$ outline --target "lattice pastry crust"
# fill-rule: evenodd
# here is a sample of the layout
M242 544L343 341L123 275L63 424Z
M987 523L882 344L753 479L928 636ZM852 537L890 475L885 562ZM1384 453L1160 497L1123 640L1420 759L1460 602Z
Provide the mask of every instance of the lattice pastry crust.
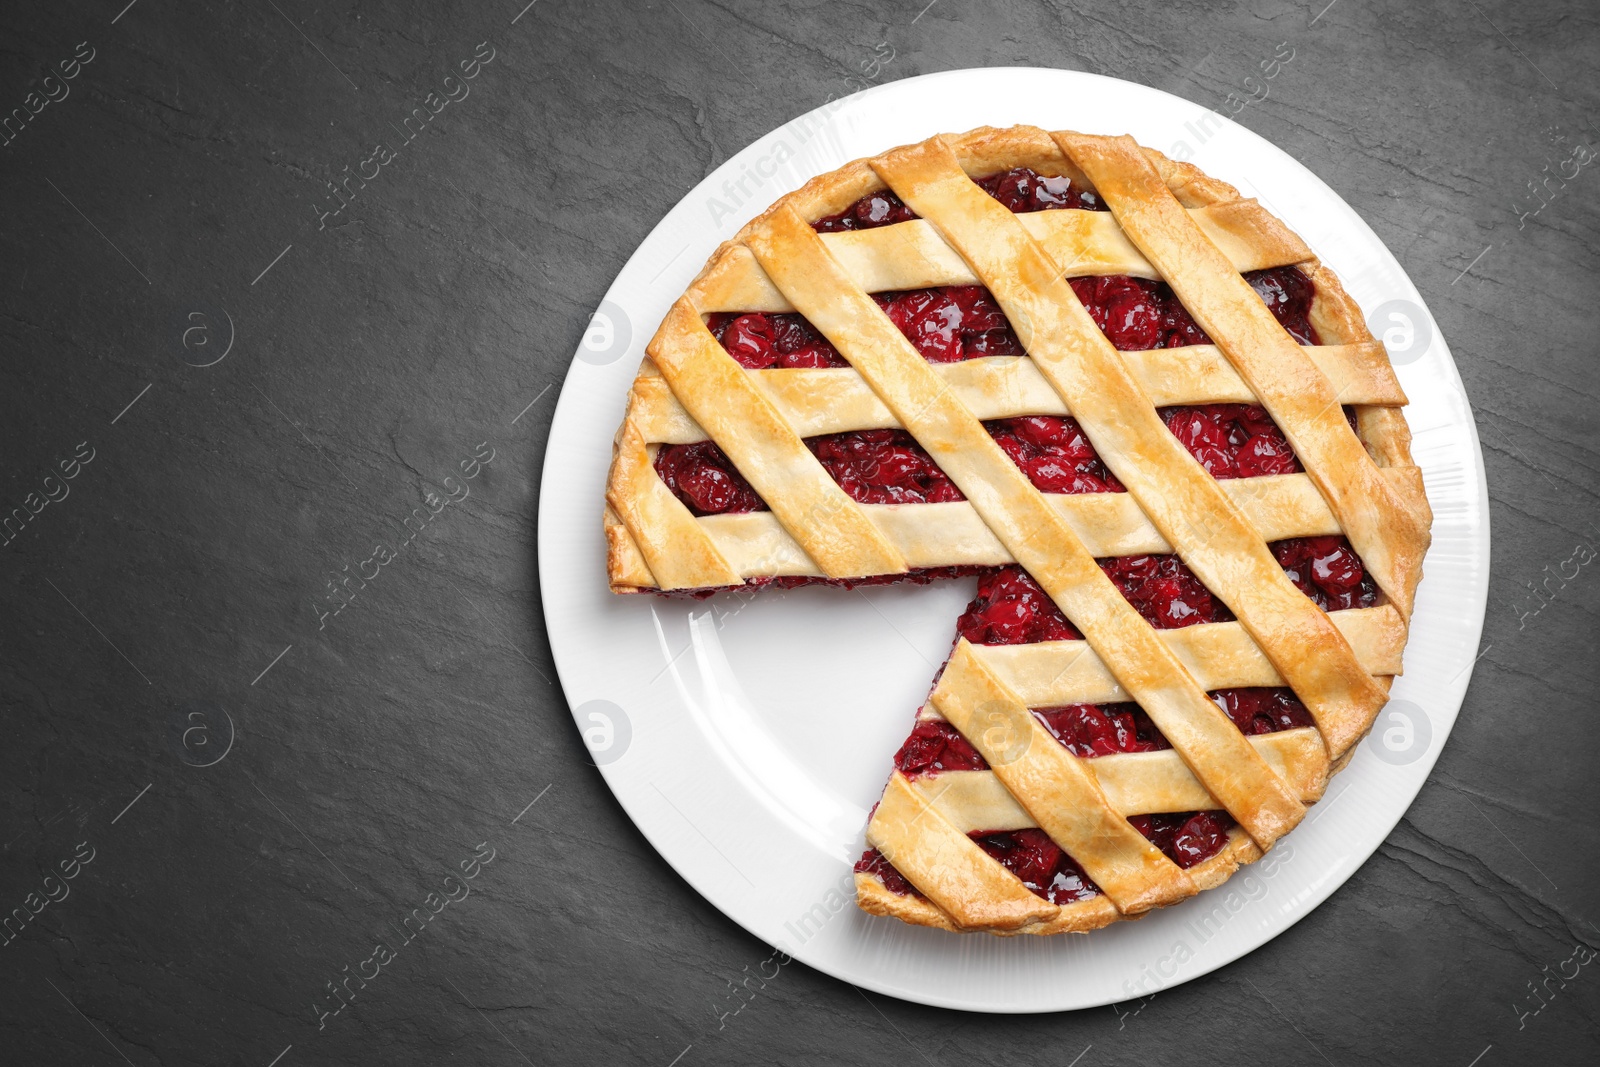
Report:
M616 440L605 517L610 585L617 592L715 589L770 575L849 579L944 566L1020 564L1085 638L1016 647L958 644L922 715L948 720L991 767L913 780L895 772L867 830L868 840L922 895L895 895L873 874L856 876L863 909L925 925L1008 934L1087 930L1175 902L1224 880L1295 826L1381 710L1400 659L1432 520L1401 408L1407 402L1388 359L1336 278L1283 223L1230 186L1123 138L1017 128L936 137L845 166L784 197L718 249L650 342ZM886 428L906 429L967 498L959 503L858 504L831 478L803 441L818 434ZM1028 354L928 363L868 296L875 292L979 284L989 288ZM1164 426L1159 405L1259 403L1283 431L1305 473L1216 481ZM1119 353L1095 325L1066 278L1110 273L1165 280L1214 345ZM984 419L1072 414L1127 493L1041 494L984 429ZM1175 552L1238 621L1155 631L1107 579L1094 558ZM842 369L746 370L725 352L705 324L712 312L801 312L851 365ZM1326 613L1290 582L1266 545L1282 538L1344 534L1383 594L1378 607ZM1054 740L1029 708L1117 700L1136 701L1173 746L1167 751L1079 758ZM696 517L655 474L658 446L714 440L771 511ZM1095 897L1061 906L1037 895L971 841L969 831L1042 828L1100 887ZM1183 871L1128 823L1128 815L1224 808L1237 823L1220 853ZM974 181L1016 166L1067 177L1111 208L1012 214ZM1291 686L1316 726L1247 739L1205 692L1225 686ZM1322 345L1297 345L1240 274L1293 264L1315 282L1311 319ZM817 234L810 223L888 188L919 218L870 230Z

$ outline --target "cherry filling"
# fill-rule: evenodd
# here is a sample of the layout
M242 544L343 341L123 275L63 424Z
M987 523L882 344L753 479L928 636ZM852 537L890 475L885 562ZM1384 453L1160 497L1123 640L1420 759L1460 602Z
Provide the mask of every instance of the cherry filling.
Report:
M1042 830L1030 828L1010 831L974 832L969 835L977 845L1019 879L1031 892L1060 906L1093 897L1101 892L1080 866ZM1236 824L1224 810L1135 816L1127 820L1180 868L1188 869L1217 854L1227 842L1229 830ZM922 896L876 849L868 848L854 867L855 872L876 875L891 892L904 896Z
M988 765L980 753L946 720L919 721L895 757L895 767L909 778L929 776L948 771L988 770Z
M977 184L1009 210L1018 213L1057 209L1107 210L1094 193L1073 187L1069 178L1062 176L1042 176L1030 168L1014 168L1007 171L976 180ZM840 213L824 217L813 224L813 229L820 233L870 229L911 220L918 217L892 192L886 190L866 195Z
M1081 636L1060 611L1059 607L1025 571L1015 566L1000 568L980 578L977 595L957 622L958 635L975 644L1002 645L1077 639ZM1153 628L1178 628L1204 622L1230 621L1233 617L1227 606L1213 596L1175 553L1102 559L1099 566Z
M996 568L980 577L976 595L958 620L957 631L959 637L979 645L1005 645L1081 639L1081 635L1064 616L1059 608L1030 575L1018 566Z
M865 873L878 877L887 889L898 895L920 897L921 895L887 860L877 848L868 848L854 866L853 870L857 873Z
M914 438L902 430L876 430L827 435L806 439L806 444L835 481L857 502L867 504L933 503L959 501L966 499ZM661 446L653 464L664 484L696 515L767 511L767 506L714 442L699 442L694 444Z
M872 294L873 299L926 359L936 364L990 356L1017 356L1025 352L998 303L983 286L950 286ZM1211 343L1165 283L1124 276L1092 276L1070 279L1070 284L1100 329L1118 350L1134 351ZM831 344L799 313L721 312L708 315L707 328L739 364L749 369L843 368L849 365ZM1318 343L1309 319L1314 286L1296 267L1282 267L1244 275L1281 323L1301 345Z
M1033 578L1019 567L1007 566L981 575L976 595L957 622L958 635L974 644L1003 645L1077 639L1082 637ZM1235 617L1223 602L1213 596L1175 553L1101 559L1098 563L1106 574L1147 622L1157 629L1178 628L1196 624L1230 621ZM1378 603L1379 591L1345 536L1293 538L1269 546L1291 581L1326 611L1371 607Z
M1258 735L1313 726L1314 722L1309 711L1289 687L1249 687L1217 690L1209 694L1245 735Z
M1292 265L1247 273L1243 275L1279 322L1301 345L1319 345L1318 335L1309 320L1315 292L1314 282L1304 273Z
M974 832L969 835L977 845L1025 884L1031 892L1056 904L1068 904L1098 895L1099 889L1078 864L1041 830L1032 828L1012 831ZM1190 868L1219 853L1235 823L1225 810L1132 816L1128 821L1181 869ZM922 896L876 849L867 849L853 870L878 876L886 888L900 896Z
M988 356L1019 356L1026 353L1000 307L986 288L981 286L949 286L924 289L875 293L872 298L924 358L933 363L956 362Z
M978 832L969 835L977 845L1019 879L1035 894L1057 904L1067 904L1097 895L1099 890L1078 865L1041 829L1025 829L990 833Z
M1089 276L1069 279L1075 293L1106 337L1119 350L1134 351L1208 344L1210 340L1165 282L1122 276ZM1309 318L1316 288L1310 278L1296 267L1286 266L1247 273L1243 275L1280 323L1300 345L1319 344Z
M1255 405L1233 404L1214 404L1200 406L1164 408L1159 413L1170 431L1213 477L1220 479L1299 473L1302 469L1285 436L1263 408Z
M1166 283L1125 276L1088 276L1069 279L1076 296L1113 346L1119 350L1136 351L1208 344L1210 339L1193 320Z
M654 467L662 481L692 513L698 516L735 512L766 511L765 504L718 446L711 440L683 445L663 445L657 451Z
M842 433L807 439L806 444L837 483L858 503L872 504L936 503L960 501L966 499L916 440L903 430L874 430Z
M1004 206L1016 213L1057 209L1108 210L1095 193L1074 188L1069 178L1062 176L1041 176L1030 168L1014 168L1005 172L976 180L977 184Z
M1102 704L1083 704L1033 709L1032 713L1061 745L1079 758L1165 750L1172 747L1147 714L1133 702ZM989 765L973 745L945 720L919 721L895 757L895 768L909 778L930 777L946 772L987 770ZM1208 694L1244 734L1251 736L1314 726L1310 712L1289 687L1251 687L1216 690Z
M708 315L707 328L725 349L741 366L751 369L843 368L849 365L831 344L799 313L753 313L737 314L720 312Z
M1196 624L1232 621L1234 617L1225 604L1212 595L1176 553L1109 558L1098 561L1102 569L1144 619L1157 629L1180 628Z
M823 233L870 229L912 220L918 217L892 192L886 190L870 194L858 200L842 212L822 218L811 225L816 232Z
M1181 868L1188 869L1216 854L1227 843L1228 831L1236 824L1226 811L1166 813L1130 817L1128 821Z
M1378 602L1379 590L1345 536L1337 535L1288 539L1273 543L1270 549L1293 583L1326 611L1372 607Z
M1100 459L1076 419L1070 417L1031 416L991 421L985 424L992 437L1041 492L1064 494L1123 492L1125 488Z
M1167 749L1172 747L1138 704L1127 702L1098 705L1085 704L1035 709L1034 714L1063 747L1082 759L1121 753L1148 752Z

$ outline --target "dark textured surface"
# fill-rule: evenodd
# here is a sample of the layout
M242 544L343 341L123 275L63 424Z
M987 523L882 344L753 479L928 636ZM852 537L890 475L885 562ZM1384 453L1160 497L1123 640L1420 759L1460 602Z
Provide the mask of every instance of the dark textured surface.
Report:
M0 457L3 512L63 491L0 550L3 589L0 908L67 891L0 949L0 1061L97 1064L546 1062L1183 1063L1593 1063L1600 1044L1600 968L1578 964L1596 930L1595 617L1600 581L1573 546L1600 543L1596 527L1596 169L1562 164L1590 142L1600 31L1592 5L1462 2L1104 6L977 3L584 5L557 0L475 4L99 1L10 4L0 14L0 109L63 90L0 149ZM983 64L1068 67L1144 82L1218 109L1284 40L1296 58L1237 119L1302 159L1360 212L1401 259L1449 340L1476 409L1489 475L1495 543L1484 657L1434 777L1382 849L1313 915L1244 960L1144 1003L1058 1016L995 1019L905 1005L789 965L735 1016L731 986L770 954L687 888L634 830L592 768L553 676L535 573L537 483L554 395L589 314L632 249L685 190L742 145L854 84L886 53L877 81ZM495 51L470 88L320 231L327 189L485 40ZM330 576L365 568L370 544L451 484L467 490L320 631ZM412 944L395 925L465 865L475 876ZM361 968L377 940L401 948L340 1015L326 984ZM84 40L94 53L69 82L40 82ZM45 483L61 460L76 477Z

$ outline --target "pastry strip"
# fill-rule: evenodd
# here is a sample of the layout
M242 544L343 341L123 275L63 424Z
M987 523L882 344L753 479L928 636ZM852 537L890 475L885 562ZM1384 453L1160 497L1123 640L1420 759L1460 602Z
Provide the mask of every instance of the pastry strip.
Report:
M607 521L608 548L613 576L621 559L627 558L635 572L641 566L651 585L666 588L727 585L742 582L742 577L717 548L711 536L660 479L654 469L650 452L633 421L627 420L619 431L607 488L607 504L623 525L621 529ZM636 562L627 555L630 547L641 557Z
M1012 929L1054 917L1058 907L1032 893L1018 879L979 848L966 834L952 826L942 814L900 774L893 774L867 830L867 838L904 877L964 927Z
M860 504L860 508L902 555L909 567L996 566L1016 562L968 501L899 505ZM763 576L825 576L769 511L702 516L694 521L740 578ZM1323 498L1306 474L1229 480L1220 484L1265 541L1341 533ZM1172 548L1127 493L1045 494L1047 500L1061 515L1096 558L1172 552ZM654 582L641 557L632 563L629 544L614 544L613 574L619 589L653 587ZM1420 490L1420 470L1414 467L1385 468L1386 476Z
M976 657L1031 708L1125 702L1133 699L1091 647L1084 641L1058 641L1006 646L973 646ZM1239 623L1222 621L1157 632L1203 690L1283 686L1285 681ZM1348 641L1363 669L1373 675L1391 676L1401 674L1401 657L1407 634L1405 622L1392 604L1333 612L1328 616Z
M1376 583L1408 617L1429 537L1427 507L1401 497L1379 476L1377 466L1343 419L1338 392L1274 318L1214 244L1195 226L1132 139L1059 133L1054 135L1064 151L1090 176L1125 231L1161 273L1202 328L1218 344L1284 432L1301 461L1317 483ZM1336 755L1349 740L1348 732L1328 739Z
M822 234L821 239L856 286L868 292L981 284L976 274L925 219L865 230ZM1106 212L1070 209L1035 212L1017 216L1069 276L1121 274L1153 279L1160 276ZM1240 200L1192 211L1196 226L1230 253L1232 269L1242 272L1292 264L1311 258L1302 241L1253 201ZM787 312L795 309L745 250L734 249L701 282L697 309L702 312Z
M1095 778L1102 795L1121 816L1213 810L1219 806L1172 749L1153 752L1112 754L1077 761ZM908 780L956 829L966 832L1018 830L1041 825L1014 797L1001 776L990 770L947 772ZM1251 737L1250 742L1272 768L1291 785L1304 802L1312 803L1321 797L1329 770L1322 743L1315 729L1305 728Z
M1225 799L1230 812L1264 848L1296 823L1305 811L1221 711L1192 681L1168 648L1105 575L1070 528L872 300L850 282L807 223L791 209L779 207L748 235L748 243L773 281L850 362L965 495L1008 551L1043 587L1096 648L1213 793Z
M798 435L752 383L748 375L714 339L686 300L680 300L669 313L663 328L648 348L649 354L697 422L702 425L771 509L781 524L827 577L845 577L905 572L905 560L820 464ZM705 581L694 578L693 586L729 584L722 580ZM661 572L653 561L650 567L660 580Z
M996 778L1042 830L1074 859L1125 915L1176 902L1197 891L1183 872L1111 806L1086 763L1059 745L1016 694L1009 691L972 654L972 646L961 640L930 700L950 723L981 752Z
M948 146L938 138L897 151L874 163L882 176L915 212L935 222L986 282L1039 369L1064 398L1093 397L1093 404L1076 404L1079 422L1101 458L1205 586L1229 606L1309 708L1336 758L1363 733L1386 699L1321 610L1291 582L1257 532L1224 491L1166 428L1153 405L1063 278L1011 213L967 179ZM1165 734L1167 727L1155 708L1145 707ZM1289 337L1262 308L1278 334ZM1269 844L1251 828L1257 844ZM1212 775L1235 769L1218 766ZM1204 781L1208 769L1195 768Z
M852 368L751 370L755 385L802 437L867 429L899 428L895 418ZM931 365L975 416L985 420L1031 415L1069 415L1069 408L1028 357L998 356ZM1120 353L1130 372L1157 406L1256 402L1254 395L1214 345ZM1407 402L1381 343L1307 348L1307 354L1338 388L1345 404L1402 406ZM705 440L707 436L678 402L664 378L647 373L636 381L629 413L648 442L681 444Z

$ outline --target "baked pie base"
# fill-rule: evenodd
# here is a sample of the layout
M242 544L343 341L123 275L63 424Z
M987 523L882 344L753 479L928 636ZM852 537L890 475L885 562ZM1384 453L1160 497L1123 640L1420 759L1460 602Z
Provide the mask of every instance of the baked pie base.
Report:
M1004 744L1042 732L1030 709L1042 706L986 666L993 650L960 642L923 715L948 715L995 769L992 775L1096 881L1095 896L1058 905L1027 892L897 771L867 836L920 893L896 894L871 872L856 875L860 907L917 924L1001 934L1085 931L1174 902L1224 881L1294 826L1370 727L1396 673L1431 519L1401 408L1406 402L1386 355L1338 281L1283 224L1228 185L1126 140L1016 128L942 137L842 167L791 193L721 246L663 323L631 392L608 483L605 529L612 590L704 593L745 583L883 581L1020 563L1088 637L1059 666L1053 704L1137 700L1176 750L1161 763L1236 822L1215 854L1182 871L1131 828L1086 760L1053 744ZM866 294L976 284L993 294L1027 353L931 364L902 338ZM1224 481L1199 474L1171 435L1152 427L1155 406L1259 403L1282 428L1304 472ZM939 503L863 504L849 497L805 448L808 438L882 430L905 430L961 491ZM1216 343L1145 351L1113 351L1062 279L1109 275L1163 280ZM1127 492L1043 494L977 429L980 420L1075 416ZM1201 629L1152 630L1092 567L1095 558L1176 552L1239 619ZM1303 598L1266 549L1268 541L1346 535L1381 592L1373 607L1327 613ZM803 313L847 363L746 371L706 327L715 315ZM1239 732L1204 694L1239 685L1292 686L1316 720L1292 769ZM696 515L661 479L658 452L711 439L767 509ZM1112 208L1003 214L972 181L1020 168L1062 178ZM1315 347L1303 348L1268 315L1239 276L1292 265L1311 280ZM810 226L891 188L913 217L875 228L816 234ZM1002 744L981 730L982 715L998 716Z

